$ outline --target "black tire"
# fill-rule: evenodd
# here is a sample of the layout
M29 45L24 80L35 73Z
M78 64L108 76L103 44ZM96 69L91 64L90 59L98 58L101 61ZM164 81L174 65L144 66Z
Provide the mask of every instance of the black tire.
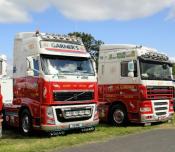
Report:
M20 124L19 125L20 131L23 135L27 136L31 135L32 131L32 117L29 111L30 110L24 109L26 110L23 110L20 116Z
M113 125L122 126L126 126L128 123L127 111L125 107L123 105L120 104L112 106L110 111L109 118L109 122Z

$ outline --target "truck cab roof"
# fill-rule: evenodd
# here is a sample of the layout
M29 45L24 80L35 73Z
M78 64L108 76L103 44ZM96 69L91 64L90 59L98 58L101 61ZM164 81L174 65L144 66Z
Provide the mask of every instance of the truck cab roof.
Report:
M147 50L154 52L157 52L157 50L153 48L145 47L141 45L127 44L103 44L105 45L101 45L100 49L101 53L103 51L116 50L117 49L118 50L127 49L128 51L134 49L141 49L144 50L142 49Z

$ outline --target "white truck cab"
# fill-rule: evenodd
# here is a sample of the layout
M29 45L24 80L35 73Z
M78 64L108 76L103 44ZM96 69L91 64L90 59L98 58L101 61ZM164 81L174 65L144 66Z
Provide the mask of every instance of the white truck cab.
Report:
M173 106L172 102L173 96L173 92L172 71L171 64L168 57L164 54L160 53L155 49L140 46L124 44L106 44L101 46L99 54L98 76L99 92L99 100L100 104L99 108L101 120L107 120L113 123L118 125L126 123L128 121L139 123L148 123L159 121L164 121L172 118L173 114Z
M3 97L3 104L11 104L13 99L13 82L12 78L11 78L7 76L7 59L6 55L0 55L0 79L1 93Z
M94 130L94 127L99 123L97 108L98 95L97 76L93 62L93 61L89 53L87 52L81 39L76 37L49 33L31 32L21 32L16 34L14 41L13 64L13 88L14 98L11 106L5 106L6 120L8 124L15 127L19 127L23 134L30 134L33 129L39 129L51 133L58 133L73 129L88 130Z

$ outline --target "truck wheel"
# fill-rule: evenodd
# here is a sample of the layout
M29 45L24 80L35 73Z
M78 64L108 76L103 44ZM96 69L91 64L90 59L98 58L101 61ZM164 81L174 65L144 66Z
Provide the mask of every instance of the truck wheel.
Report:
M26 110L22 111L20 118L20 130L23 135L30 135L32 131L32 119L31 115L29 111L25 109Z
M124 106L120 105L114 105L111 109L110 118L109 118L111 123L114 125L121 126L127 125L128 121L127 114L127 112Z

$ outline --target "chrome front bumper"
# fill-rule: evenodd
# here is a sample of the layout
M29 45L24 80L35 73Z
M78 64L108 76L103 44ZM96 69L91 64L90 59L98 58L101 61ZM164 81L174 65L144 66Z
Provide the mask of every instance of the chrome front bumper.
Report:
M66 130L81 129L85 128L94 127L99 123L99 118L97 117L95 117L97 112L97 105L95 104L86 104L82 105L73 105L57 106L53 106L54 120L55 123L51 124L47 123L45 124L41 124L40 129L44 131L61 131ZM79 109L84 108L87 107L91 107L92 109L92 116L89 118L85 120L78 120L78 119L75 121L69 121L71 122L67 121L63 122L59 121L57 113L56 114L57 109L69 109L73 108L73 109L77 108ZM65 118L64 114L63 115Z
M149 115L141 115L141 123L147 123L160 122L164 122L172 119L173 117L173 113L170 113L170 114L163 116ZM152 117L148 119L147 117L150 116Z
M92 127L95 127L99 122L99 120L96 120L92 122L76 122L72 123L72 121L70 124L66 123L67 124L53 125L41 125L41 130L48 132L55 131L64 131L68 130L81 129Z

